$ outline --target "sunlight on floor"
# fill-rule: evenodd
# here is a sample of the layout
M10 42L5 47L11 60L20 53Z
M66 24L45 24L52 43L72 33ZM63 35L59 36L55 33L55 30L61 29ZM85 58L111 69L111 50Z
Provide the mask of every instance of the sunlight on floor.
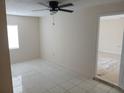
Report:
M97 77L98 77L106 81L116 84L118 84L119 76L120 62L120 57L121 56L112 54L104 53L99 53L98 56L98 62L97 73Z

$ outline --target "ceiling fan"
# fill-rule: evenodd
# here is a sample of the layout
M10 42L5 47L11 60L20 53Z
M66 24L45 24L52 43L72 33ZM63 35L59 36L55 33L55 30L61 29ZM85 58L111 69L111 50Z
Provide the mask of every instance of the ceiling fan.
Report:
M43 9L33 10L31 11L42 11L49 10L52 15L58 12L59 11L67 12L70 13L75 12L73 10L63 9L64 8L68 7L73 6L73 3L69 3L61 5L60 6L60 2L56 0L52 0L54 1L48 1L48 5L41 2L39 2L37 3L43 6L47 7L47 9Z

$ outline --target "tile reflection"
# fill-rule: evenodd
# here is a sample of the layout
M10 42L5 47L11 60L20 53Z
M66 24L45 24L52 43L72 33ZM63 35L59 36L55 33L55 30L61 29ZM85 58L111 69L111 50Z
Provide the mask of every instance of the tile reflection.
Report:
M14 93L23 93L22 78L21 74L20 76L13 77L13 86L14 88L13 89Z

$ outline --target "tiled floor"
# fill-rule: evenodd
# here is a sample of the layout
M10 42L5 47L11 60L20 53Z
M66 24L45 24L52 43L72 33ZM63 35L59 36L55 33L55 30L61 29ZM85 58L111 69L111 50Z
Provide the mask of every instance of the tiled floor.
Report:
M45 61L38 59L40 60L35 60L27 62L15 64L12 65L13 84L14 89L14 93L121 93L121 92L111 87L105 85L96 81L87 79L85 78L80 78L77 74L54 63L52 63Z
M98 64L97 68L98 66L97 70L97 74L98 78L102 79L111 83L113 83L117 85L118 85L119 75L120 66L120 62L121 56L119 55L111 54L107 53L103 53L99 52L98 55Z

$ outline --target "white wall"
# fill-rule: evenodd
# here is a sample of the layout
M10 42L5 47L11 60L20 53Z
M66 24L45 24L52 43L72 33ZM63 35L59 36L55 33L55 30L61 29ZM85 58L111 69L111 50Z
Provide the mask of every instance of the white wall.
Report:
M119 55L121 54L122 46L123 35L124 27L124 18L116 18L114 19L101 19L100 22L99 38L99 51L102 52L110 53L115 54L119 54Z
M117 13L122 13L120 12L124 11L124 3L116 3L114 4L102 5L95 7L87 8L76 11L72 14L62 13L55 15L55 20L56 24L54 27L52 24L52 19L50 16L41 18L41 56L42 58L50 61L50 62L54 62L65 67L74 71L78 73L82 76L90 77L88 78L94 77L96 68L96 62L97 44L97 40L99 16L102 15L104 15L112 12L113 14L113 11L117 11Z
M22 62L28 60L39 58L40 58L40 37L39 32L40 34L39 27L40 29L39 24L39 18L31 17L14 16L12 16L8 15L7 18L7 24L10 25L18 25L19 37L19 49L10 50L11 62L12 63Z
M78 11L72 14L64 13L60 13L56 15L55 16L55 26L52 25L52 18L51 16L42 18L41 21L41 56L42 58L50 61L51 62L56 62L57 64L65 66L65 67L74 71L80 73L81 77L83 75L89 77L93 76L94 72L94 64L91 63L95 63L96 55L95 55L97 35L96 33L98 29L93 27L97 27L97 22L96 18L92 18L94 15L91 17L91 13L89 11L85 10L80 10L82 11ZM90 23L88 22L91 21ZM93 23L95 22L96 24Z

